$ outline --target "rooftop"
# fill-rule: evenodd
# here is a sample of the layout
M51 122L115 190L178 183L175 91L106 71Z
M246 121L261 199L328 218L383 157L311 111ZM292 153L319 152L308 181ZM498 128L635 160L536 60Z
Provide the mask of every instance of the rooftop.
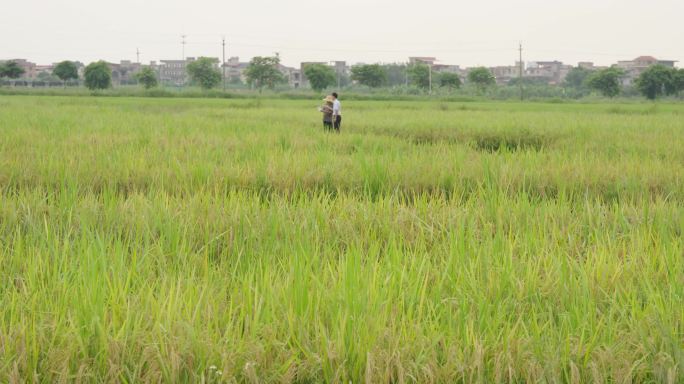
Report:
M633 60L634 61L657 61L657 59L655 57L651 56L640 56Z

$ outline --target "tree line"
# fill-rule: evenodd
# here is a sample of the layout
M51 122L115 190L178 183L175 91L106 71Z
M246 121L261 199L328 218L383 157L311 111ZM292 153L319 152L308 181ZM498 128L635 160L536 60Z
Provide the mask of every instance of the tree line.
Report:
M622 81L626 74L622 68L612 67L596 71L592 71L581 67L576 67L571 70L566 77L564 86L578 90L586 89L597 92L606 97L612 98L617 96L622 92L623 86ZM659 97L666 96L674 96L684 91L684 69L671 68L658 64L649 67L636 78L634 84L639 93L650 100L654 100Z
M280 59L276 57L254 57L245 72L248 84L260 90L267 87L272 88L287 81L279 69ZM212 89L219 85L223 77L221 72L215 65L211 58L201 57L187 64L185 69L192 83L204 89ZM103 61L96 61L85 67L83 74L84 85L91 90L109 89L112 85L112 71L109 65ZM65 87L68 81L79 79L78 67L74 61L64 61L57 64L53 70L53 75L65 83ZM145 89L151 89L159 84L158 74L151 66L144 66L135 74L135 78ZM13 60L0 64L0 78L18 79L25 73L24 69Z
M352 67L350 78L336 72L334 68L324 64L308 64L302 70L312 89L318 92L337 84L345 85L352 81L358 84L372 88L402 85L410 85L423 90L435 87L451 90L460 88L463 84L463 80L457 73L432 71L428 65L423 63L408 64L377 64L357 65ZM621 68L613 67L595 71L576 66L568 73L563 84L563 88L575 90L580 93L594 91L611 98L620 94L625 73ZM670 68L660 65L653 65L642 72L635 82L635 87L642 95L651 100L664 96L674 96L684 91L684 69ZM280 69L280 58L276 57L254 57L246 68L245 75L248 85L260 91L265 88L273 88L287 81ZM208 90L219 85L223 77L213 59L202 57L187 64L186 71L192 83ZM83 74L85 86L91 90L106 89L112 87L112 72L110 67L105 61L97 61L86 66ZM483 94L496 85L496 79L490 70L483 66L469 70L466 79L479 93ZM54 67L53 74L66 85L68 81L79 79L78 66L72 61L62 61ZM145 66L135 74L135 78L146 90L155 87L160 83L155 69ZM13 60L0 64L0 78L18 79L24 74L24 69ZM513 79L509 85L517 85L520 79ZM533 81L524 77L521 81L528 82Z
M372 88L410 84L424 90L434 87L453 89L460 88L463 82L459 74L447 72L432 72L429 66L423 63L410 64L412 65L394 64L379 64L357 65L352 67L350 80L362 85ZM304 67L304 75L314 90L321 91L335 84L339 75L335 72L333 68L324 64L311 64ZM480 89L484 89L495 84L495 78L487 68L477 68L468 75L468 81L474 84Z

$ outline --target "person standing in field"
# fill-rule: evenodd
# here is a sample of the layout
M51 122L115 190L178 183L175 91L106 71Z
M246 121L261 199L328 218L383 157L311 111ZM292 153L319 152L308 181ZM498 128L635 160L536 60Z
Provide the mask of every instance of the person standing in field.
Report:
M323 100L324 104L318 109L323 115L323 122L324 130L328 131L333 129L333 114L334 100L332 96L328 96Z
M341 128L342 118L341 107L341 103L338 98L338 94L335 92L332 93L333 103L333 126L335 130L339 133Z

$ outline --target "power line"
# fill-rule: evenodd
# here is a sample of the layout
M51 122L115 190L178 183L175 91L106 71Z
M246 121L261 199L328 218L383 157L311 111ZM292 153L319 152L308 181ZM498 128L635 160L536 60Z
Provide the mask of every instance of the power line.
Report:
M281 35L255 34L249 34L239 33L235 35L231 34L232 38L258 39L300 42L319 43L324 44L325 42L311 39L289 38ZM431 38L430 43L450 45L465 45L499 43L508 44L519 41L513 40L464 40L444 39L436 40ZM107 29L108 34L115 33L119 35L133 36L137 38L141 36L170 37L175 33L134 31L122 29ZM626 53L624 52L587 52L558 49L549 50L545 49L546 52L565 52L570 53L630 57L636 54L633 52ZM357 45L361 43L375 45L386 46L387 42L379 40L372 41L366 38L361 42L354 40L346 41L347 43ZM431 50L430 47L426 47L423 41L402 41L400 46L405 47L414 45L426 50ZM193 33L192 36L216 36L217 32L204 32ZM669 53L658 56L683 56L684 53L675 54ZM338 40L338 44L345 43L345 41ZM637 55L644 53L640 52ZM565 44L561 42L558 44Z
M302 51L317 52L337 52L360 53L402 53L411 55L411 50L405 49L365 49L343 48L329 48L285 46L280 45L232 43L232 46L252 48L262 48L274 50ZM439 49L421 48L423 52L446 53L481 52L497 52L512 51L513 48L508 47L506 48L494 48L472 49L456 49L452 48L444 49ZM195 41L191 43L186 43L192 45L211 45L215 43L208 41Z
M325 41L295 37L287 37L282 35L268 34L248 34L241 33L235 34L229 33L231 38L268 40L291 41L313 43L325 43ZM111 35L115 34L119 36L123 35L138 38L141 36L150 36L168 38L176 37L176 32L155 32L133 31L126 29L108 28L105 35ZM517 42L517 40L466 40L444 39L430 39L430 43L451 45L453 44L466 45L477 44L504 43L509 44ZM194 37L214 37L222 34L218 32L210 32L204 31L190 33ZM407 46L414 45L420 47L425 47L425 42L420 40L416 41L408 41L404 40L396 45ZM383 46L388 44L383 40L374 40L364 37L362 43L366 44ZM356 39L346 41L340 40L335 40L339 43L359 44L360 42Z

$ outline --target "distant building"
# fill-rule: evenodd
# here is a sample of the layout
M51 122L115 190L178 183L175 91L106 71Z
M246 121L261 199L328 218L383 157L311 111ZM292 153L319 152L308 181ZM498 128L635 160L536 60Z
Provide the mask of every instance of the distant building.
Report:
M462 70L459 65L441 64L437 64L437 59L434 57L409 57L409 65L424 64L430 66L434 72L451 73L455 73L462 74Z
M46 76L51 76L53 71L56 64L51 64L53 65L36 65L35 68L35 78L38 78Z
M159 81L163 84L181 86L185 84L186 76L186 60L161 60L159 67Z
M346 61L333 61L332 60L331 65L335 70L336 73L342 75L348 75L350 70L348 66L347 65Z
M494 76L496 80L497 84L504 85L509 83L512 79L520 77L520 63L518 61L515 65L503 66L490 67L489 70Z
M579 62L578 65L579 68L588 69L586 70L591 70L595 69L594 63L592 62Z
M11 59L7 60L0 60L0 64L7 62L15 62L19 67L23 69L24 72L21 77L23 79L34 79L36 76L36 64L25 59Z
M26 86L48 86L52 84L56 84L63 85L53 74L53 71L57 63L45 65L39 65L24 59L12 59L10 60L0 60L0 64L9 61L15 61L24 71L19 81L13 84L23 84ZM77 67L79 78L83 77L84 64L78 61L74 61Z
M338 88L345 84L343 81L348 81L351 75L351 71L349 66L348 66L346 61L332 61L331 64L336 73L337 79L337 86Z
M246 62L240 62L239 57L232 57L224 63L224 65L226 72L226 78L229 83L246 83L246 77L244 73L250 63Z
M294 88L300 88L302 81L302 73L300 69L286 66L279 63L278 69L283 75L288 85Z
M531 78L546 82L551 85L558 85L562 83L569 72L573 67L570 65L566 65L559 61L556 60L552 61L543 61L533 62L529 64L525 72L525 77Z
M189 57L185 60L161 60L158 68L159 74L159 79L162 84L181 86L186 85L188 77L186 68L188 64L198 59L194 57ZM220 60L217 58L210 58L215 68L220 70Z
M617 66L625 69L640 68L644 69L649 67L653 65L659 64L668 67L674 67L676 61L670 60L659 60L654 57L650 56L640 56L633 60L629 61L619 61Z
M437 64L433 64L431 69L435 72L444 73L460 73L461 69L459 65Z
M231 57L224 65L226 72L226 78L229 83L247 83L246 73L245 75L246 70L249 66L249 62L241 62L239 57ZM278 63L278 69L283 75L288 85L294 88L299 88L301 84L301 71L297 68L288 67Z
M107 63L110 68L112 72L112 82L117 85L134 84L136 83L135 74L139 72L142 68L142 65L139 63L134 63L128 60L123 60L118 63Z
M671 68L675 66L676 61L670 60L659 60L651 56L641 56L629 61L618 61L616 67L623 69L625 72L625 76L622 81L624 86L631 86L637 78L649 67L655 65L662 65Z
M587 70L592 71L596 71L606 69L610 67L606 66L598 66L596 65L592 62L579 62L577 66L578 67Z
M424 64L430 65L434 65L437 60L435 57L409 57L409 64L412 65L421 63Z

